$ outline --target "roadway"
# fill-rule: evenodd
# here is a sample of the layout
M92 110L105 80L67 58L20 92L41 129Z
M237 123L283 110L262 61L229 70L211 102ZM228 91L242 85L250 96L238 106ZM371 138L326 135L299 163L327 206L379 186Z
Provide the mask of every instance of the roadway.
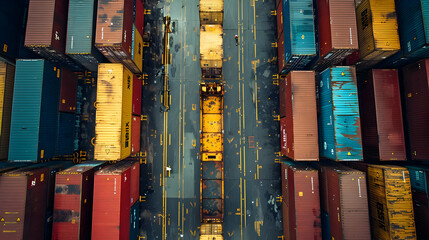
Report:
M198 0L183 0L155 1L146 1L146 7L151 13L145 16L145 32L150 32L151 39L149 47L145 48L144 57L145 72L148 76L143 91L143 114L148 117L143 126L144 131L143 136L147 153L146 164L142 164L142 192L145 197L141 205L141 216L140 235L146 239L197 239L199 234L200 216L199 194L200 188L199 131L199 93L198 89L200 77ZM271 16L271 11L275 9L274 2L234 0L225 2L224 33L224 65L223 69L225 85L224 112L224 154L225 200L224 235L225 239L276 239L282 236L281 205L277 198L281 195L280 168L276 160L279 149L278 123L275 119L278 109L278 88L273 82L277 68L274 62L277 50L270 45L275 41L275 16ZM164 33L162 23L162 16L171 16L173 32L169 34L169 46L172 62L164 68L169 77L171 98L171 106L168 112L162 112L161 94L163 87L162 64L163 42ZM235 45L234 34L239 34L239 46ZM173 168L170 175L165 170L166 166Z

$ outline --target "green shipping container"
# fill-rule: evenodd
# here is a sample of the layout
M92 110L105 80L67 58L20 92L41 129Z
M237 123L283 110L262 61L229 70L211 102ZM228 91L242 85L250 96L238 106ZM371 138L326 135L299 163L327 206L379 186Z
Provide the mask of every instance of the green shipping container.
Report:
M94 47L94 34L96 14L95 12L96 8L95 5L97 1L93 0L70 0L69 7L67 33L66 54L81 64L90 71L97 71L98 63L102 61L103 57L101 53Z

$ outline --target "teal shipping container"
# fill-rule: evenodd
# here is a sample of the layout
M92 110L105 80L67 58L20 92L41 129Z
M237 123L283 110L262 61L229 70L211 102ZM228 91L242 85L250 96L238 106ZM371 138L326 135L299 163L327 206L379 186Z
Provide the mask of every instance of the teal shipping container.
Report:
M313 0L283 0L283 22L284 32L285 66L284 70L280 70L281 74L286 74L291 70L298 70L303 69L315 58L317 53L316 49L315 30L315 18L313 6Z
M94 46L95 36L94 32L96 20L96 9L97 0L70 0L69 2L66 49L66 54L76 61L83 65L87 69L91 71L97 71L98 67L98 63L103 61L104 57Z
M419 191L423 193L427 196L429 194L428 189L428 181L427 174L429 174L429 169L427 168L415 166L407 166L408 170L409 170L411 186L413 190L415 190Z
M9 156L9 161L28 162L36 162L54 157L57 133L60 78L60 69L41 59L34 60L18 60L16 66L14 93L12 105L11 129L10 133Z
M320 110L318 122L319 128L319 139L320 157L327 158L336 161L359 161L363 160L360 119L358 99L356 77L355 68L344 66L329 68L320 73L319 93L319 102Z
M140 204L138 200L131 208L130 211L130 240L139 240L139 226L140 208Z
M413 60L419 60L417 59L428 57L429 51L429 0L397 0L397 11L398 19L399 31L401 46L404 56Z

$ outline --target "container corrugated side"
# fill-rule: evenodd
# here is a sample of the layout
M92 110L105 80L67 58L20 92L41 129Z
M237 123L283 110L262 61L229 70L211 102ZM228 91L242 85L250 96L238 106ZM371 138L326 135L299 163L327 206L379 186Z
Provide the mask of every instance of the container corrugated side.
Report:
M66 113L60 112L58 115L58 127L56 141L57 139L56 145L55 156L70 156L73 154L74 150L75 123L76 116L72 113Z
M94 46L95 33L94 35L97 14L96 13L96 0L69 0L67 32L66 47L66 54L89 70L92 71L97 71L98 63L103 59L101 54Z
M286 121L286 156L295 161L319 161L317 118L316 93L315 78L315 71L291 71L287 76L285 80L286 84L286 90L284 98L286 99L285 103Z
M279 5L277 7L276 11L277 29L277 39L281 38L279 37L282 36L283 36L283 28L284 30L283 23L283 8L282 1L280 1Z
M60 92L60 98L59 111L62 112L67 112L72 113L76 112L77 96L77 87L78 83L77 76L71 71L65 68L62 68Z
M95 134L96 134L94 153L94 159L99 160L108 161L121 160L129 156L131 149L131 122L132 100L132 91L133 75L124 65L117 63L100 64L98 69L97 90L97 101Z
M13 96L14 80L15 74L15 66L0 61L0 127L0 160L7 160L8 156L9 144L11 117L12 106Z
M282 192L283 200L287 209L286 210L287 215L283 215L284 229L283 228L285 239L297 240L300 239L312 239L316 240L322 238L321 229L320 206L318 172L314 169L307 167L306 164L286 162L282 164Z
M204 69L219 69L221 75L223 63L223 27L220 25L204 25L200 27L200 63L204 75ZM213 76L207 75L202 77L210 78L221 77L219 76Z
M7 58L9 61L14 62L18 55L18 52L20 40L20 32L22 29L22 21L24 17L25 5L27 4L23 1L10 1L4 0L2 2L2 6L0 10L0 22L5 23L0 25L0 56Z
M285 59L286 65L282 73L286 73L291 70L297 70L304 69L316 56L316 48L315 29L313 4L313 0L283 0L283 21L284 31L285 53Z
M57 135L58 109L60 81L60 70L44 60L18 60L16 68L11 123L11 129L9 147L9 161L24 161L35 162L41 160L52 158L55 153L55 144Z
M139 222L140 214L140 202L136 202L131 208L130 213L130 234L129 239L132 240L139 240L139 235L140 225L139 227L140 220Z
M49 173L48 168L40 168L26 171L17 170L5 173L0 176L0 219L4 219L0 225L0 239L44 239L44 230L46 219L47 195L48 187L47 180Z
M403 90L406 106L406 115L408 123L408 132L411 157L414 160L425 160L429 159L429 138L427 137L429 134L429 126L427 123L427 119L429 119L429 106L427 103L429 99L429 58L421 61L411 64L403 68Z
M331 65L339 63L348 56L358 50L358 42L356 18L356 12L353 0L317 0L317 7L319 46L319 59L312 68L315 69L322 70Z
M413 205L412 201L411 188L408 170L406 168L387 165L368 165L368 183L370 195L370 207L373 237L376 239L416 239Z
M358 102L356 76L354 67L333 67L326 70L320 74L319 97L320 112L318 121L319 137L319 146L320 156L337 161L361 161L363 158L362 150L361 133L359 109Z
M277 51L278 57L277 55L278 63L278 73L281 73L285 67L286 65L285 60L285 56L284 39L284 34L280 34L279 38L277 42ZM281 77L285 77L284 75Z
M102 239L114 239L116 240L129 239L130 223L130 166L121 166L121 162L114 165L107 167L96 172L94 176L93 206L93 210L91 239L97 240ZM115 167L119 165L119 169Z
M216 24L223 25L224 9L224 1L222 0L200 0L199 3L199 9L200 23L201 25L212 24Z
M136 28L143 37L144 31L144 7L143 0L134 0L134 21L133 21L136 27Z
M143 66L143 41L142 36L138 30L137 29L135 25L133 25L133 31L132 36L133 34L133 40L131 53L132 59L135 65L136 65L139 70L139 72L142 72Z
M135 75L133 78L133 95L132 114L138 116L142 115L141 114L142 98L142 80L138 79Z
M363 148L365 159L394 160L406 160L406 154L400 94L399 89L399 82L397 70L391 69L373 69L367 78L362 79L359 84L359 98L362 127L362 136Z
M359 46L360 59L365 60L378 61L388 57L394 54L400 50L400 46L396 13L394 0L364 0L358 7L356 11L358 28Z
M428 184L429 177L428 179L429 170L427 167L413 166L407 166L409 173L411 185L414 211L416 228L417 239L429 239L429 230L427 226L429 219L429 207Z
M139 152L140 150L140 144L141 122L140 117L132 115L131 132L131 154L135 154Z

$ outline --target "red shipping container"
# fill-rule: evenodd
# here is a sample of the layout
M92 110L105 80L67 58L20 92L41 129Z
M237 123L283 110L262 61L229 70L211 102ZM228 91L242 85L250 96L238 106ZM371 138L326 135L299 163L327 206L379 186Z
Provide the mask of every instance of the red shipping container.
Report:
M278 58L278 71L279 73L284 69L286 64L285 61L285 57L284 40L284 34L281 34L277 42Z
M140 145L141 127L141 122L140 117L134 116L132 116L131 131L131 154L135 154L139 152L140 150Z
M404 90L406 107L406 111L408 122L408 129L410 145L411 158L414 160L429 160L429 105L428 103L429 99L429 86L428 82L429 76L429 59L426 59L407 66L403 68L404 78Z
M319 37L319 42L320 58L317 63L313 67L313 69L322 70L330 65L339 63L346 57L355 52L358 48L356 14L354 0L317 0L318 31Z
M77 76L71 71L65 68L62 69L61 78L60 99L59 107L59 111L64 112L66 112L75 113L76 109L77 97Z
M282 2L281 0L278 6L276 11L277 23L277 39L279 39L281 34L283 34L283 7Z
M135 17L134 22L137 29L143 37L144 25L144 5L142 0L135 0L136 4L135 5Z
M122 0L112 1L98 0L98 4L95 45L110 62L122 62L120 60L131 59L131 46L133 41L132 37L133 27L133 0ZM126 66L132 71L134 70L129 67L131 66Z
M330 233L329 239L371 239L369 219L368 201L366 179L366 173L339 165L333 166L322 166L319 173L320 179L321 203L321 207L329 216L329 223L326 223Z
M131 169L130 161L121 161L117 163L104 168L96 172L94 176L93 207L92 230L91 240L124 240L129 239L130 221L130 217Z
M142 80L138 79L134 74L133 83L133 99L132 110L132 114L139 116L141 115L141 111L142 93Z
M406 153L402 115L401 101L400 97L398 73L395 69L373 69L367 78L359 83L359 97L360 111L362 130L362 138L364 158L367 159L392 160L406 160Z
M45 224L46 220L47 199L49 168L33 168L24 168L4 173L0 176L0 239L22 239L37 240L44 239Z
M132 205L139 200L139 196L140 184L139 186L140 180L140 164L138 161L130 160L126 160L130 162L131 168L130 166L131 171L130 196L130 207L131 209Z
M349 66L355 65L359 60L359 52L358 50L348 56L344 59L342 65Z
M286 121L287 121L285 117L284 117L280 119L280 127L281 147L281 151L283 155L286 155L287 151L287 140L286 125Z
M55 194L55 198L53 216L53 225L52 240L77 240L90 239L91 235L92 210L93 194L94 172L102 167L105 164L102 162L84 162L86 163L76 165L56 174Z
M285 122L286 132L282 131L282 140L286 140L286 148L282 147L282 153L289 158L295 161L319 161L318 137L317 116L315 77L315 71L292 71L287 75L286 79L282 79L280 84L281 88L280 93L281 94L280 99L285 102L279 106L284 108L280 110L286 120Z
M276 6L277 6L282 3L282 0L276 0Z
M302 163L284 162L286 163L282 163L282 194L285 208L283 217L284 233L285 239L291 240L300 239L310 239L315 240L322 239L321 230L319 187L318 172L315 170Z

